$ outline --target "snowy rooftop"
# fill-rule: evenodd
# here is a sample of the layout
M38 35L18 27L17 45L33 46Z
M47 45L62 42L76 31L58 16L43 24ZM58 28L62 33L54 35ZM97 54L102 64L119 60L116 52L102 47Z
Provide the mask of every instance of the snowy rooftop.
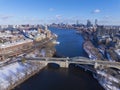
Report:
M11 37L14 36L10 33L1 33L0 31L0 37Z
M25 43L32 42L34 40L26 39L25 40L21 40L17 42L11 42L13 43L7 42L3 44L0 44L0 48L5 48L17 45Z

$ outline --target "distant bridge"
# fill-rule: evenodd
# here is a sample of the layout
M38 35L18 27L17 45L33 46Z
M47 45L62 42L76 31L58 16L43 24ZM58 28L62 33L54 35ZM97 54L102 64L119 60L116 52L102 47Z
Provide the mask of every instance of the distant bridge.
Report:
M82 57L78 58L57 58L43 57L37 57L33 58L24 58L27 60L31 60L35 61L33 60L38 61L45 64L46 65L49 63L55 63L60 65L60 67L64 67L68 68L69 64L73 64L71 63L76 64L91 65L95 66L93 67L95 68L115 68L120 70L120 62L112 62L108 61L96 60L90 60L87 58Z

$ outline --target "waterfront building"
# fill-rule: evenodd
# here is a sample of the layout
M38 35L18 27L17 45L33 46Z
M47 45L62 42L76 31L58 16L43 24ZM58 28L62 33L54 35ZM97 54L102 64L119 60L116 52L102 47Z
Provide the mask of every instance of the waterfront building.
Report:
M28 39L24 39L22 40L10 42L5 42L4 44L0 44L0 60L4 60L4 59L12 56L16 56L20 54L25 53L23 52L27 50L33 45L33 41Z
M51 31L48 30L46 26L45 29L45 30L40 29L36 30L25 30L15 31L15 32L7 30L5 31L0 32L0 60L5 60L7 58L17 56L23 53L28 52L34 49L34 47L38 47L39 46L41 41L48 40L52 37L52 35Z
M119 31L118 27L106 26L99 26L101 25L97 26L96 32L95 32L98 43L100 41L101 42L102 41L103 42L105 41L110 42L108 41L116 42L116 38L115 40L117 34L118 35L119 35Z
M119 28L117 27L112 26L114 27L111 26L105 26L101 25L100 27L100 24L97 28L96 32L97 36L99 36L108 35L106 34L114 36L118 33L119 33Z
M4 28L8 28L8 25L1 25L1 28L4 29Z

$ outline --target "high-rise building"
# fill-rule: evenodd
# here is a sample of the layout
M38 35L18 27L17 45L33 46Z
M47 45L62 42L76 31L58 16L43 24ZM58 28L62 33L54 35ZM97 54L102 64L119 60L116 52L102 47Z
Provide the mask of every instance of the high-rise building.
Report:
M95 20L95 26L99 25L98 24L98 20L96 18Z
M87 27L89 27L93 26L90 20L87 20Z
M79 25L79 21L77 19L76 24L77 25Z

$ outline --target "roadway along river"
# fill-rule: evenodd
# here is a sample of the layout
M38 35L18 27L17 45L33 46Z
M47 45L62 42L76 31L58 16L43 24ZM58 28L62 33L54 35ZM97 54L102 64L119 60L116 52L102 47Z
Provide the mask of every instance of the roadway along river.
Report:
M22 84L16 87L14 90L104 90L94 78L93 78L91 73L90 72L86 72L80 68L71 66L69 69L59 68L53 68L47 67L39 73L36 75L32 77L28 80ZM68 30L60 29L50 28L50 30L58 35L58 40L60 43L60 44L56 46L57 53L62 56L68 57L83 56L87 56L82 47L83 39L81 35L77 35L75 31L76 30Z

